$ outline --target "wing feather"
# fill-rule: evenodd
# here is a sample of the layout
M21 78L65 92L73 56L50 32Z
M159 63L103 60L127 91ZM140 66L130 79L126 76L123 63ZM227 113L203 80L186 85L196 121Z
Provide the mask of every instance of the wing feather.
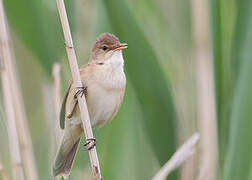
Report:
M60 117L60 125L61 129L64 129L65 127L65 117L66 107L66 103L70 89L71 89L72 84L72 82L69 86L64 98L61 106Z
M66 93L62 103L60 114L60 125L61 129L64 129L65 127L65 123L66 115L67 113L67 118L71 118L74 112L76 106L78 102L77 99L74 98L75 92L75 91L72 86L73 86L73 82L71 80L71 82ZM80 72L81 78L84 79L84 75L88 67L90 67L89 64L85 64L80 68ZM86 99L87 97L87 88L86 91L84 92ZM83 85L85 84L82 79L82 81ZM66 111L66 107L67 105L67 109Z

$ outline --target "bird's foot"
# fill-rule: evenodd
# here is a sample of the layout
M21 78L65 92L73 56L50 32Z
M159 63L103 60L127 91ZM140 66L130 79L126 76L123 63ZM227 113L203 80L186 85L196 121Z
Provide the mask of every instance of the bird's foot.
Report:
M87 93L87 87L85 86L81 87L77 87L77 91L75 95L74 96L75 99L77 99L77 96L80 95L82 97L84 94L86 97Z
M98 141L94 138L88 138L90 139L86 139L86 143L83 145L87 148L85 149L88 150L88 151L92 149L96 146L97 142Z

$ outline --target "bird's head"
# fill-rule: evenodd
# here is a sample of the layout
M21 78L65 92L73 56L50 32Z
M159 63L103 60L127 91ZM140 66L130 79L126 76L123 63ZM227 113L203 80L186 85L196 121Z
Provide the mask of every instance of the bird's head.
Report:
M120 43L119 39L114 35L109 33L103 33L97 38L91 50L91 59L92 61L105 62L116 56L121 56L121 50L125 49L129 46L125 43Z

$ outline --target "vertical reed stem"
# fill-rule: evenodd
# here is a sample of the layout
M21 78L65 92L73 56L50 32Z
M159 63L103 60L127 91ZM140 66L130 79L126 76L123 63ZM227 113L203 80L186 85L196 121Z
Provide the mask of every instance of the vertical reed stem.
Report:
M192 0L192 19L194 31L194 36L196 48L196 71L198 99L198 108L199 130L201 135L200 148L200 167L201 167L200 171L199 180L217 180L218 174L218 153L216 112L215 93L214 83L213 62L211 48L209 21L209 8L207 0Z
M1 72L2 84L3 95L5 112L7 121L7 128L9 144L9 149L11 158L12 170L12 176L13 180L24 180L23 168L22 167L20 152L19 143L17 132L15 119L14 108L11 92L11 90L9 82L8 73L4 63L2 62ZM5 58L7 54L5 54L4 49L6 48L3 43L1 43L0 50L1 50L1 54L3 59ZM0 21L0 38L2 41L2 25L2 21ZM1 14L1 9L0 12Z
M9 149L11 157L12 171L12 178L15 180L24 180L24 176L21 159L20 153L19 142L16 126L14 107L12 94L11 93L10 79L9 74L9 70L6 65L6 62L10 60L11 56L8 49L8 40L6 24L4 11L3 4L2 0L0 0L0 48L1 72L2 84L3 94L4 104L7 122L7 128L9 143Z
M54 104L55 108L56 118L54 122L54 127L56 140L57 146L57 148L59 144L63 133L59 125L59 118L61 103L61 78L60 73L61 67L59 63L55 63L53 66L53 74L52 72L54 83Z
M0 161L0 175L2 176L2 180L8 180L6 173L2 164L1 159Z
M59 146L61 141L62 135L63 137L63 132L60 127L59 124L60 120L59 120L61 104L61 75L60 77L61 66L59 63L55 63L53 64L52 73L54 83L53 86L54 96L54 100L55 118L52 123L52 134L54 135L55 139L53 140L54 144L54 148L57 149ZM61 178L59 177L55 178L58 180ZM69 179L67 178L65 178L65 180Z
M12 100L16 100L13 102L14 108L13 107L13 112L16 116L16 120L21 153L23 158L26 175L28 180L38 180L38 176L35 161L32 144L31 138L28 126L27 119L24 108L24 105L21 93L21 90L17 76L16 68L12 54L10 44L9 46L10 39L8 35L8 27L4 12L4 9L2 0L0 0L0 13L1 31L0 36L1 34L1 41L3 53L3 59L5 68L9 70L6 71L8 78L8 83L10 87L9 92L12 97Z
M72 74L74 84L77 91L77 87L82 87L83 85L81 80L75 52L72 40L72 38L69 24L65 7L64 2L64 0L56 0L59 13L62 26L65 39L66 49L70 66ZM84 96L78 96L78 103L80 110L81 117L84 131L86 139L90 139L93 138L93 134L91 125L88 111L86 101ZM100 180L102 179L99 162L96 150L96 147L95 147L89 151L89 155L91 164L91 166L95 179Z

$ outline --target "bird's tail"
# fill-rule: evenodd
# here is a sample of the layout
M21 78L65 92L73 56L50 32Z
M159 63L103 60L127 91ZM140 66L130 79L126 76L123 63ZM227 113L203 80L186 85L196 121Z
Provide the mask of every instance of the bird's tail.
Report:
M81 132L82 132L80 127L71 127L70 129L66 128L65 131L60 147L57 153L53 168L53 176L56 176L61 175L65 177L67 177L70 173L76 154L80 141L81 136Z

